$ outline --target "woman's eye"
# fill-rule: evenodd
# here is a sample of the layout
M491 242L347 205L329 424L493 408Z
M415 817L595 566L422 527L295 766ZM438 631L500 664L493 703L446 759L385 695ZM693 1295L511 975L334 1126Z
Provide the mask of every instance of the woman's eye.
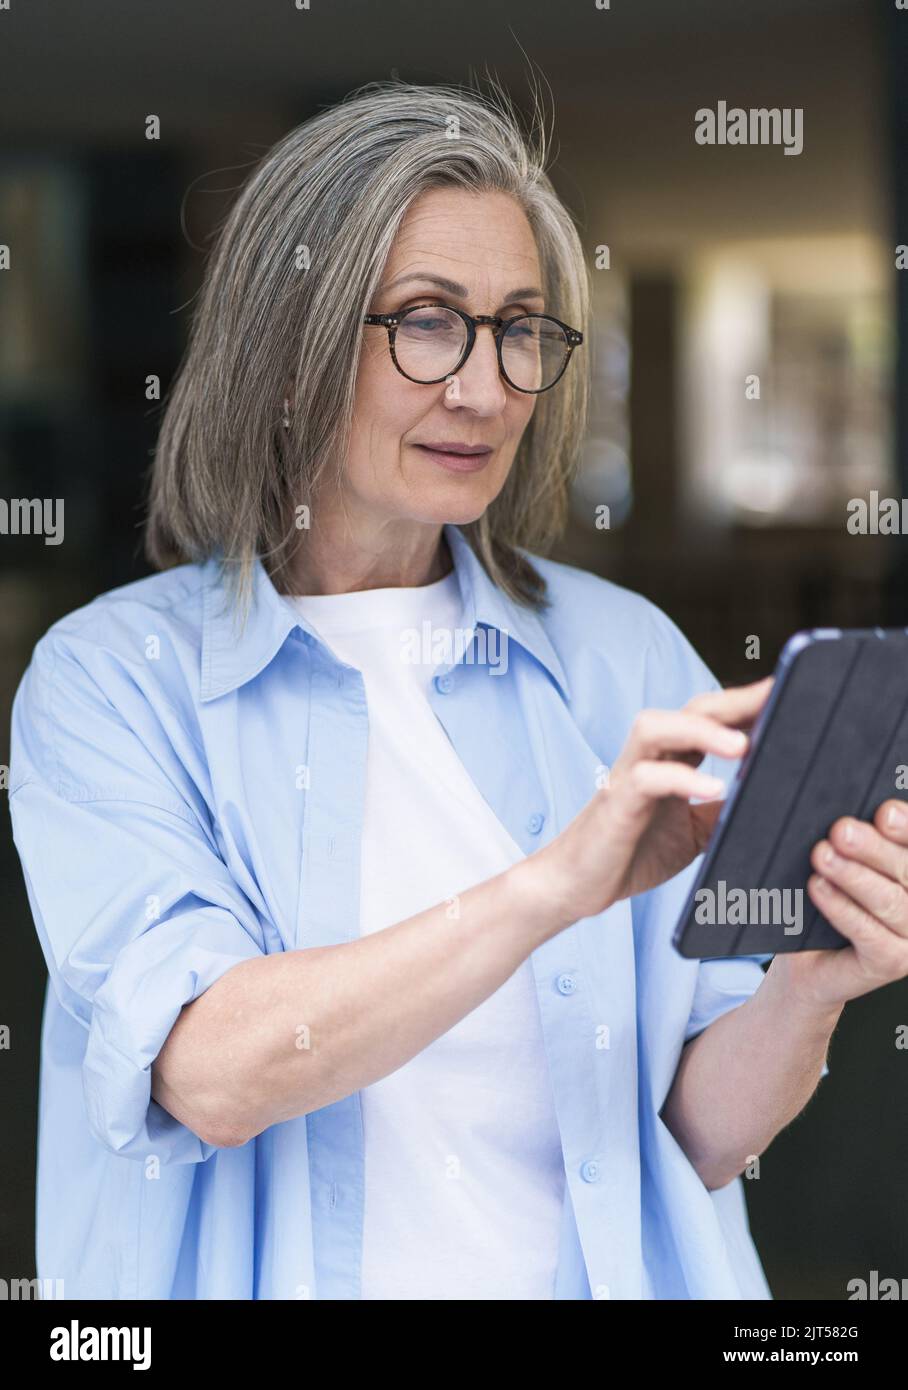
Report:
M404 313L400 327L404 332L425 335L453 330L455 323L453 316L443 313L432 313L424 309L420 309L409 313Z

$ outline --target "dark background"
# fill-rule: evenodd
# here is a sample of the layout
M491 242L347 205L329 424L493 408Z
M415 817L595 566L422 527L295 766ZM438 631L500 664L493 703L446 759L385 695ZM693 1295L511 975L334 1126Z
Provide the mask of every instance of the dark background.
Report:
M0 757L8 762L9 705L34 643L52 621L100 592L149 572L140 554L143 487L160 412L145 396L145 377L157 373L165 391L179 362L211 232L252 163L291 127L367 80L462 81L488 67L526 107L528 59L550 83L555 119L553 181L576 217L591 269L598 245L610 247L610 268L595 271L594 412L570 529L555 555L647 594L670 614L725 683L768 674L787 635L803 626L906 626L905 538L848 534L844 501L876 487L883 497L908 495L905 398L908 303L894 248L908 239L908 16L882 0L764 0L749 6L718 0L616 0L604 11L591 0L460 0L450 7L393 0L313 0L301 11L289 0L89 0L77 6L14 2L0 20L0 243L12 247L12 269L0 275L0 496L65 498L65 543L48 547L40 536L0 535ZM908 1277L906 1073L908 1054L895 1049L895 1027L908 1021L908 984L901 982L848 1005L831 1047L830 1074L800 1117L774 1143L746 1188L754 1235L776 1298L842 1298L851 1277ZM0 1022L10 1025L11 1048L0 1052L0 1278L32 1277L35 1137L40 1015L45 975L5 811L0 843L5 908L0 961ZM728 106L803 108L804 152L786 157L781 147L702 147L693 140L695 110ZM599 503L611 506L611 527L598 531L591 520ZM744 400L743 375L760 375L760 399ZM161 140L145 139L147 115L161 117Z

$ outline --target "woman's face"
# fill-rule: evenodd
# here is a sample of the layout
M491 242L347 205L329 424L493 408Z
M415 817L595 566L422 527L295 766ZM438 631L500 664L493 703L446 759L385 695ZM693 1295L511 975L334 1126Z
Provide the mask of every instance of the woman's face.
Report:
M354 421L343 485L343 506L382 525L404 522L464 524L479 518L504 485L522 435L533 413L536 396L512 389L500 375L492 328L478 326L473 350L454 383L418 384L405 378L391 361L386 328L364 325L362 354L356 385ZM412 204L401 225L369 312L395 312L420 303L443 302L474 315L507 315L544 310L538 253L530 225L518 204L507 195L444 188L427 191ZM488 446L489 453L469 459L470 471L419 446L438 443Z

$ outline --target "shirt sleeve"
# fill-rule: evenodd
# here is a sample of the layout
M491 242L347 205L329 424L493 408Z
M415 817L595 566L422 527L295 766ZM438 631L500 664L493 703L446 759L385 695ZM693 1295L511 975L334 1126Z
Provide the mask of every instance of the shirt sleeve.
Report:
M684 1037L685 1044L725 1013L746 1002L759 987L764 975L758 960L773 958L767 957L738 957L725 959L703 960L699 964L693 1004ZM824 1062L821 1078L829 1073L828 1065Z
M755 957L736 957L730 959L700 960L692 1007L684 1037L686 1043L727 1012L746 1002L758 989L765 975Z
M204 1161L216 1151L151 1099L151 1067L183 1006L198 997L232 966L265 953L264 936L257 913L220 858L209 827L174 781L176 762L166 770L156 754L160 730L150 705L132 690L121 700L104 692L70 651L49 633L38 644L13 700L10 807L13 831L35 924L57 1000L86 1031L82 1076L87 1119L94 1138L114 1153L141 1160L151 1154L169 1163Z

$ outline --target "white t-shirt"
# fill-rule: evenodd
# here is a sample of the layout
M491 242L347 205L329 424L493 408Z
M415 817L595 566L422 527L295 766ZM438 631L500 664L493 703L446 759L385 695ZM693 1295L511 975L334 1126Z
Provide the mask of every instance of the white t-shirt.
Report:
M365 1299L549 1299L554 1293L564 1188L563 1158L541 1029L534 974L529 957L493 995L398 1070L361 1091L365 1147L365 1195L361 1296ZM426 699L438 656L424 638L417 651L407 634L455 631L463 609L455 570L448 575L427 586L288 598L340 659L363 673L368 710L369 730L361 868L361 934L373 932L402 921L504 871L524 854L480 795Z

